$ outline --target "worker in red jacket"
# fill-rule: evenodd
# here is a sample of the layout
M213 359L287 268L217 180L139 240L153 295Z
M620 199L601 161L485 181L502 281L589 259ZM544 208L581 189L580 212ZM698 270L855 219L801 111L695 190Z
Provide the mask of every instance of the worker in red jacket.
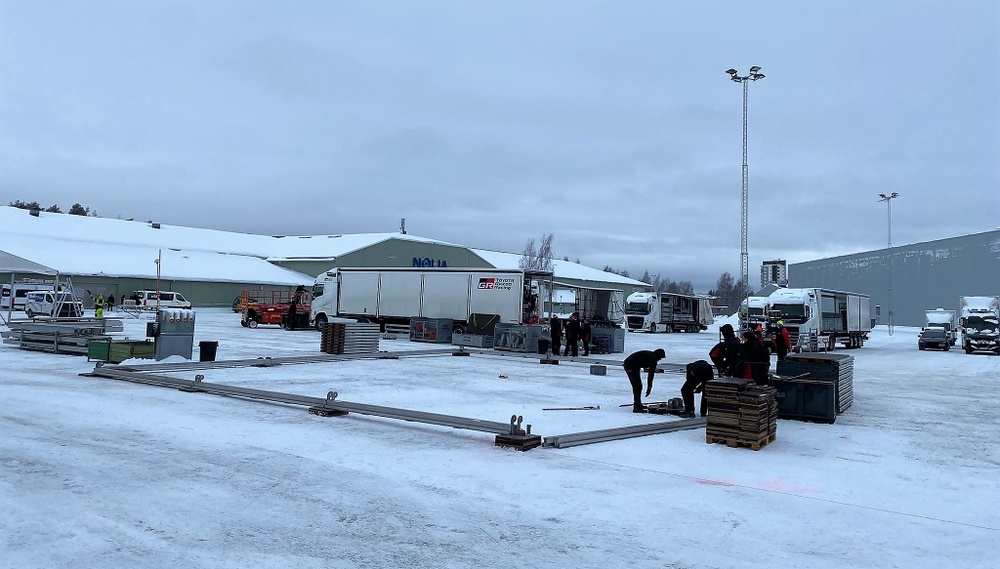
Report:
M789 333L783 324L783 320L778 320L776 326L773 342L778 361L784 360L786 355L791 349L791 342Z

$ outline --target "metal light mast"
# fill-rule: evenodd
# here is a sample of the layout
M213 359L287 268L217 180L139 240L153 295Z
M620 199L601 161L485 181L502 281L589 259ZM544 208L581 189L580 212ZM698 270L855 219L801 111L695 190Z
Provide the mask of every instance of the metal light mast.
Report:
M891 200L900 196L896 191L888 195L879 192L880 200L878 201L887 203L887 216L888 238L887 246L889 254L888 297L888 316L887 325L889 336L893 335L894 328L893 317L893 256L891 238Z
M736 69L731 68L726 71L734 82L742 83L743 87L743 140L742 188L741 225L741 278L745 291L745 297L750 295L749 278L748 240L748 168L747 135L748 81L755 81L766 77L760 72L761 66L752 66L746 76L739 76Z

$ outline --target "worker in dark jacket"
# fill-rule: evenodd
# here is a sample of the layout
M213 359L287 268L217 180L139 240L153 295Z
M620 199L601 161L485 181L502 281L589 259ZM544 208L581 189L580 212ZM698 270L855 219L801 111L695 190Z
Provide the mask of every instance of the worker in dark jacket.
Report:
M297 320L297 309L302 297L305 292L305 288L303 285L299 285L295 290L290 302L286 319L286 330L293 330L296 328Z
M720 327L720 331L723 339L710 350L710 358L716 369L720 377L731 377L736 375L736 370L741 344L731 324L725 324Z
M566 345L563 352L564 356L570 355L571 351L573 357L578 356L578 344L581 328L578 312L573 312L565 325L566 339Z
M756 383L767 384L770 359L767 351L761 342L756 332L749 330L744 333L744 340L739 351L739 361L737 365L737 376L746 379L752 380Z
M648 373L647 387L645 394L648 398L651 391L658 361L666 356L663 348L658 348L653 351L645 350L635 351L624 360L623 365L632 388L634 400L633 407L633 413L646 413L646 406L642 404L642 383L640 373L641 369L646 369Z
M581 333L581 337L580 337L583 346L584 356L589 356L590 343L591 339L591 324L589 319L584 318L582 322Z
M558 355L560 351L562 335L562 330L561 321L557 315L553 313L550 320L550 331L551 351L553 355Z
M694 406L694 394L698 393L702 393L707 382L714 379L713 369L711 364L704 360L699 360L686 365L686 380L681 388L681 392L684 403L684 409L681 416L687 418L691 418L695 417ZM701 416L706 416L706 403L704 394L701 399Z

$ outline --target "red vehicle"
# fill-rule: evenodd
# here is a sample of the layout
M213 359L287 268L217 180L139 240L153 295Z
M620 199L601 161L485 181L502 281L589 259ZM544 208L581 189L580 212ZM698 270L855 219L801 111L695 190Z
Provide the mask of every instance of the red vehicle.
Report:
M281 326L288 312L294 290L284 290L260 291L244 290L241 294L238 305L242 307L241 314L241 326L255 328L261 324ZM311 297L307 291L302 297L296 312L309 314Z

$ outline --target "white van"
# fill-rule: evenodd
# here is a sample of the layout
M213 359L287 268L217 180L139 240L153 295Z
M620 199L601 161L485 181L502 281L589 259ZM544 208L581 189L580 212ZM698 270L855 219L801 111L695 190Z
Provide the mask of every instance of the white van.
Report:
M159 296L159 308L171 308L192 309L192 304L184 298L182 294L175 292L160 291ZM152 310L156 308L157 304L157 292L150 290L135 291L130 298L136 301L137 307L143 309Z
M0 286L0 309L24 310L26 297L29 292L36 291L52 291L56 288L52 281L39 280L35 279L25 279L13 283L13 291L11 283L5 283ZM63 285L60 285L60 290L64 290ZM13 306L10 305L13 296Z
M24 312L29 319L38 316L83 317L83 303L71 295L63 292L57 294L51 291L31 291L26 294Z

